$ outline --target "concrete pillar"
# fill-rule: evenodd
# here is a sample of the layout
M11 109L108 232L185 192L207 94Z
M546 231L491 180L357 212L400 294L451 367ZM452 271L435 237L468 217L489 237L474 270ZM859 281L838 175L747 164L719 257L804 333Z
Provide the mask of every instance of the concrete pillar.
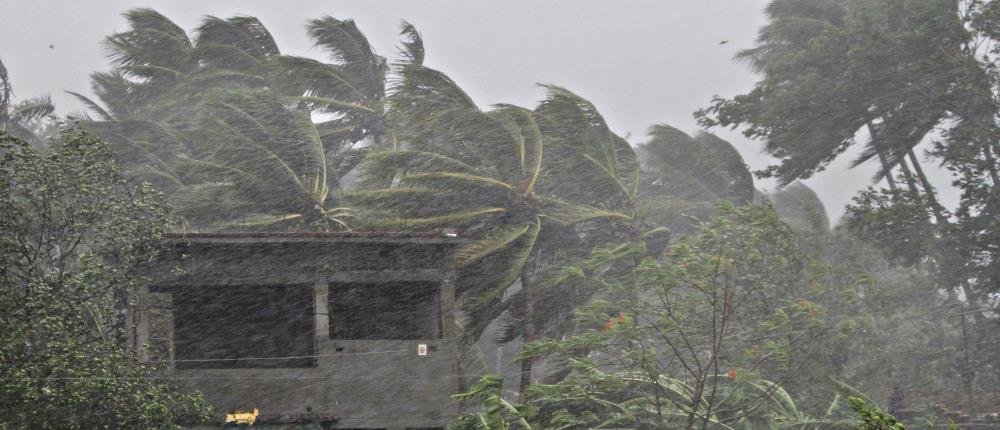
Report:
M446 270L443 275L440 286L440 304L442 323L442 338L447 339L454 339L457 335L455 321L456 308L455 299L455 291L454 272L451 270Z
M315 319L315 336L318 342L320 342L329 338L329 320L328 297L328 282L324 279L317 281L314 285L314 297Z

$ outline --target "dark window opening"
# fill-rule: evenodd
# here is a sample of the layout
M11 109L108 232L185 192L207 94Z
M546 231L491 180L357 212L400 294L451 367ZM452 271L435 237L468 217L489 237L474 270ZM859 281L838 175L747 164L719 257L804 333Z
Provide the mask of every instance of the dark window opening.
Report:
M359 339L408 340L441 338L441 324L438 285L432 282L403 282L353 283L333 283L329 288L330 338L344 340Z
M313 286L303 285L262 286L191 287L173 290L175 359L175 367L182 369L215 368L296 368L313 366L315 326Z

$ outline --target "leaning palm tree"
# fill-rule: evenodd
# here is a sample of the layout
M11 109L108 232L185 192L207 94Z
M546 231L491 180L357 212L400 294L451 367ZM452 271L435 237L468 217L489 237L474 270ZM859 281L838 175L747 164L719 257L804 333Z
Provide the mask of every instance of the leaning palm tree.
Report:
M610 209L609 203L619 197L614 192L609 196L587 195L585 185L571 192L564 185L584 177L584 172L597 172L596 192L608 184L628 190L636 177L622 168L621 160L631 159L631 168L638 167L628 145L607 133L594 133L594 139L578 142L576 163L586 171L570 171L555 163L546 164L548 150L571 152L571 138L555 141L564 110L554 105L583 100L560 88L549 86L550 98L537 111L509 105L498 105L484 112L444 73L422 66L419 43L404 46L405 61L398 66L400 79L390 98L390 107L402 145L400 150L371 153L366 162L364 190L347 195L355 202L375 214L379 224L398 228L463 227L473 239L458 251L455 260L459 272L457 290L464 302L466 333L471 340L479 337L486 326L513 304L502 297L519 281L524 340L535 340L532 281L540 255L559 236L545 233L603 218L630 221L630 215ZM522 362L522 388L531 383L531 360ZM604 137L604 146L596 145L598 134ZM578 130L580 138L589 131ZM573 231L560 231L572 237Z
M177 155L199 156L213 151L213 142L184 139L184 135L200 126L196 119L205 108L205 94L225 90L266 89L266 58L279 54L274 41L255 17L234 17L227 20L206 16L193 39L180 27L153 9L128 10L125 16L130 25L130 30L109 36L104 42L112 67L111 72L92 74L92 89L96 99L70 92L88 106L89 112L74 120L109 142L127 175L150 181L168 193L195 183L186 176L187 163Z
M284 99L269 92L253 91L222 91L206 95L206 110L197 118L200 126L188 135L192 139L211 141L215 146L209 154L177 156L187 164L187 174L194 184L181 189L172 196L183 217L191 224L211 229L268 229L281 228L339 229L348 227L345 222L346 210L337 206L331 183L337 183L336 172L351 170L361 159L360 154L349 150L333 153L325 151L318 125L311 121L309 110L301 108L295 100Z
M732 145L712 134L702 132L693 137L669 125L659 124L650 128L648 141L639 146L646 172L641 188L646 196L662 194L707 201L714 204L716 199L726 199L738 204L748 204L754 197L753 177L743 158Z
M384 58L377 56L353 22L327 17L309 22L309 34L336 62L329 64L304 58L281 55L272 36L257 18L241 16L225 19L206 17L192 38L167 18L150 9L136 9L125 13L132 29L109 37L106 43L113 67L112 72L93 75L94 91L100 102L79 95L98 119L82 118L83 125L110 141L128 172L168 191L179 212L190 225L200 228L274 228L278 223L289 228L313 227L332 228L343 227L343 211L335 205L341 177L351 170L369 146L377 147L385 130L383 98L386 66ZM311 118L318 114L325 120L314 124ZM370 136L374 142L361 142Z
M20 139L31 142L37 142L38 138L31 129L29 123L43 118L51 114L54 108L48 96L28 99L15 103L13 87L9 80L7 70L0 60L0 131L4 131Z
M386 82L389 69L387 59L377 54L353 20L341 20L327 16L322 18L310 20L306 30L316 46L328 54L332 62L326 63L309 58L290 56L280 56L273 59L273 85L282 92L303 97L302 102L315 112L334 117L323 124L325 128L338 131L326 140L358 142L369 137L373 146L378 147L387 139L391 146L395 146L396 139L387 121ZM409 27L415 36L416 31Z

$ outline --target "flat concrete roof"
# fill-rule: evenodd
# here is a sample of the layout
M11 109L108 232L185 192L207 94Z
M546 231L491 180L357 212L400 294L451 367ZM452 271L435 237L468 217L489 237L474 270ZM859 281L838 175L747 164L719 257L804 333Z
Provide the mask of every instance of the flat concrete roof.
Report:
M309 242L373 242L396 243L427 243L458 244L466 241L456 230L448 229L440 229L431 231L417 232L364 231L350 232L234 232L206 233L202 232L192 233L172 232L164 235L164 242L170 244L201 243L286 243Z

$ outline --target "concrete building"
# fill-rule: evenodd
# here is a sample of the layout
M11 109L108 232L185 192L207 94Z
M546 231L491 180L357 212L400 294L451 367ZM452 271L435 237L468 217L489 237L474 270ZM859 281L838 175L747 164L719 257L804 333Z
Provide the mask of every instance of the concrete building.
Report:
M142 356L151 361L163 361L174 368L173 374L182 390L199 390L216 409L219 422L198 424L212 428L223 422L223 411L259 409L264 428L420 429L445 427L456 415L457 363L452 253L461 240L445 231L417 234L379 233L249 233L168 235L160 257L151 270L149 287L140 293L141 317L134 336Z

